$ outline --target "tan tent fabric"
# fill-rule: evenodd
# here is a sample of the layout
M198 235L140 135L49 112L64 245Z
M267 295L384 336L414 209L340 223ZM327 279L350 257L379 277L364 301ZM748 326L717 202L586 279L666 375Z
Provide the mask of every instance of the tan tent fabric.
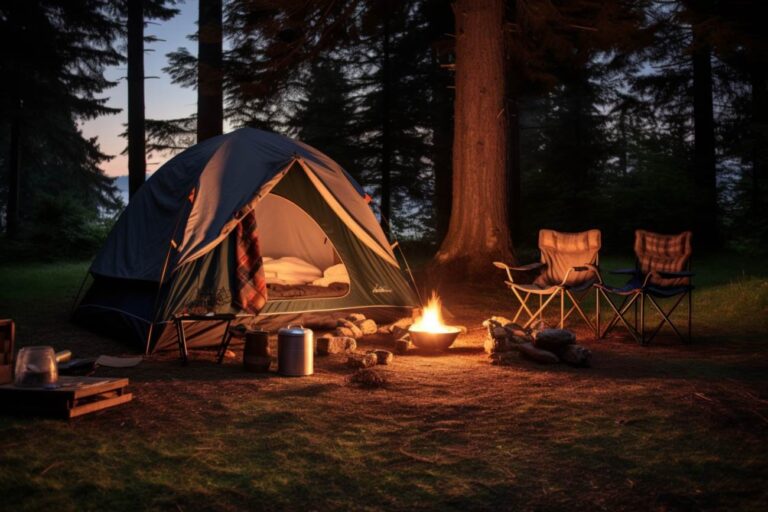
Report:
M635 252L641 272L646 275L652 272L678 272L687 270L692 251L691 241L692 237L691 231L687 231L674 235L666 235L638 229L635 233ZM666 279L655 276L651 276L648 283L659 286L684 286L690 284L690 278L684 278Z
M297 205L289 200L274 194L267 194L255 207L255 211L260 233L260 247L262 255L276 259L286 256L294 256L310 263L319 268L321 272L338 262L338 257L332 244L316 221Z
M599 230L592 230L576 233L566 233L543 229L539 233L539 247L541 254L541 261L547 265L540 275L533 283L538 286L545 287L557 285L561 283L571 268L588 264L594 265L598 264L598 254L601 247L601 234ZM570 286L576 286L594 278L595 274L591 272L570 272L566 284Z

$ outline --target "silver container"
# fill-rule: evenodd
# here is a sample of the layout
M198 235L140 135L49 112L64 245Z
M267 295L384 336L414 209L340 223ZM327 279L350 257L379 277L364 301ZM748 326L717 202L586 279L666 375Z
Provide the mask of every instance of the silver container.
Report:
M311 329L306 329L299 325L291 325L278 331L278 373L285 376L307 376L313 374L313 354L314 350L313 341L313 333Z

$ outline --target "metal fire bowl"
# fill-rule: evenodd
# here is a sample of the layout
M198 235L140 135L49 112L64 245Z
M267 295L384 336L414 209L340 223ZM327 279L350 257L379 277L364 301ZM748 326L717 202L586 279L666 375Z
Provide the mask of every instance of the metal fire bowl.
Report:
M456 327L449 326L450 332L435 333L423 331L408 330L412 341L415 346L426 350L439 351L445 351L451 346L461 331Z

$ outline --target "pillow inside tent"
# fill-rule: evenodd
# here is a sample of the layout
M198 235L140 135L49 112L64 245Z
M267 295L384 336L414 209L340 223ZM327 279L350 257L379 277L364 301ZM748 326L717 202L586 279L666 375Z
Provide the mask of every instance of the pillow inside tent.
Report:
M340 263L327 268L323 273L323 277L317 279L312 282L312 285L326 287L333 283L337 283L350 284L350 279L346 268L343 263Z
M322 277L323 273L319 268L299 258L289 256L276 259L272 259L267 257L263 258L263 263L265 275L268 284L295 285L304 285Z

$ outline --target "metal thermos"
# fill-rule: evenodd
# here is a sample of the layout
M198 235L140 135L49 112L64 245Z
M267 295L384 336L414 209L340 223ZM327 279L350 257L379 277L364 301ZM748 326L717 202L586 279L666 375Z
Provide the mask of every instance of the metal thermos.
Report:
M307 376L313 374L313 354L314 350L313 341L313 333L310 329L306 329L299 325L291 325L278 331L278 373L285 376Z

